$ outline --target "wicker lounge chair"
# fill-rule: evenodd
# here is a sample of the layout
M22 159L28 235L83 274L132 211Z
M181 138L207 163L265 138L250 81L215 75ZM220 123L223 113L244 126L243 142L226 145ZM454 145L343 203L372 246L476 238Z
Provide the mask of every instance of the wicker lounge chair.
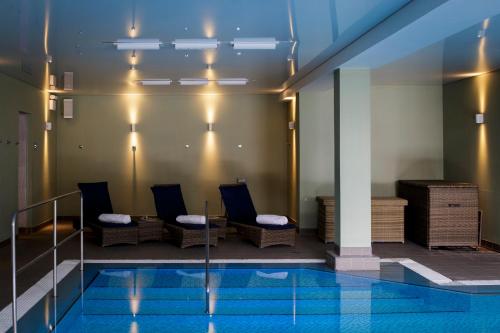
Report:
M289 223L285 225L265 225L256 223L257 214L255 209L249 192L246 184L226 184L219 187L226 210L229 223L235 226L241 236L251 241L260 248L276 245L284 245L295 246L296 229L294 224Z
M92 228L97 237L102 247L117 244L137 244L138 240L138 232L137 223L133 222L126 224L103 223L98 220L99 215L105 213L113 213L113 210L109 194L107 182L99 182L95 183L78 183L78 186L82 193L84 203L83 207L84 215L84 226L88 226Z
M171 235L173 240L179 247L184 248L197 245L204 245L206 237L205 232L205 225L180 223L176 222L177 215L187 215L187 211L184 202L180 184L166 184L164 185L154 185L151 189L153 193L158 217L164 221L164 226ZM217 246L218 237L217 230L217 226L210 224L209 241L210 245Z

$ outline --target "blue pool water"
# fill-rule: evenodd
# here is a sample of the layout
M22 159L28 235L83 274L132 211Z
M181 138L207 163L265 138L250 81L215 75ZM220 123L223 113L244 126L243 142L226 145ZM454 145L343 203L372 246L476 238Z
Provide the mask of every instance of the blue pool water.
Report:
M471 294L362 277L309 268L276 269L258 268L228 268L211 270L211 295L210 300L211 316L205 315L204 271L200 269L175 269L165 268L151 269L136 268L132 269L102 269L86 290L82 299L75 303L58 325L57 332L127 332L131 333L158 332L239 332L237 333L319 332L500 332L500 296L493 294Z

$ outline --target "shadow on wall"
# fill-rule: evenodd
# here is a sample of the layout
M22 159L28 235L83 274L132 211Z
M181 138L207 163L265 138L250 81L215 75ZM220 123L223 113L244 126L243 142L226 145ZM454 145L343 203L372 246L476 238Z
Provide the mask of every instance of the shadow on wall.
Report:
M383 170L380 170L380 174L372 174L372 184L371 186L372 196L395 196L397 191L396 185L398 180L416 180L443 179L443 160L429 159L400 158L398 162L392 165L394 169L391 171L391 165L385 165Z

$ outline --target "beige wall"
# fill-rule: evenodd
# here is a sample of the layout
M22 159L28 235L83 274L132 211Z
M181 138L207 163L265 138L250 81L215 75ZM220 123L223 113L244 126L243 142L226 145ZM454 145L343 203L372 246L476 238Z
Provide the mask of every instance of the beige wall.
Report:
M45 101L47 97L42 91L25 83L0 73L0 141L0 193L0 241L10 238L10 223L13 212L17 209L18 145L18 112L28 112L28 125L29 129L28 142L28 166L27 170L28 188L28 203L37 202L55 195L55 169L56 126L54 122L54 130L50 132L44 132L44 124L46 117L50 121L55 122L55 115L47 110ZM36 225L45 221L51 217L49 207L42 209L37 209L28 223L27 227ZM40 147L36 150L32 147L36 143ZM8 139L11 143L7 144Z
M133 214L155 214L155 209L150 186L156 183L181 183L188 211L201 214L204 200L209 200L211 214L221 213L218 184L235 182L237 177L246 178L258 212L287 213L287 108L275 95L230 95L218 96L75 96L75 119L59 119L58 142L58 189L62 192L73 190L78 182L108 180L115 211ZM130 144L135 135L138 143L134 159ZM211 118L215 123L213 132L207 132L206 124ZM131 134L129 124L136 119L137 133ZM75 213L75 207L66 213Z
M498 111L500 107L500 97L498 93L500 86L500 73L498 71L454 82L444 86L444 172L446 179L454 181L462 181L476 183L480 188L479 198L483 216L482 239L495 243L500 245L500 214L497 209L500 204L500 172L498 166L500 162L500 157L497 152L500 141L500 117ZM474 118L475 113L485 113L485 124L479 125L475 123Z
M372 140L371 162L372 196L394 196L396 191L395 182L400 179L438 179L443 177L443 125L442 102L442 85L418 85L386 86L372 85L371 99L372 116L371 120ZM299 205L300 227L305 228L317 228L317 204L314 198L319 195L334 195L334 186L333 91L333 79L327 78L320 84L313 84L300 92L299 110L300 120L300 178L299 183L300 201Z
M299 154L300 158L299 167L299 223L301 229L317 228L317 207L316 196L327 195L333 195L334 191L334 137L333 74L324 85L312 85L301 90L299 94Z
M395 182L400 179L443 179L443 123L442 100L442 85L402 85L400 86L372 86L372 196L392 196L396 194Z

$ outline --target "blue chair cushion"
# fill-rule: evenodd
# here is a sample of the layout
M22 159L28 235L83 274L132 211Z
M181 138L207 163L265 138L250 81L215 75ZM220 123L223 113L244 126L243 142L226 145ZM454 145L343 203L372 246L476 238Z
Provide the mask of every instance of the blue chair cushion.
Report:
M246 184L232 184L228 185L220 185L219 189L226 209L228 220L234 222L255 225L257 214L251 197Z
M259 224L255 224L258 226L267 230L283 230L290 229L294 229L297 227L293 224L289 223L285 225L273 225Z
M108 182L97 182L93 183L78 183L78 187L82 193L83 203L84 224L89 222L93 223L99 220L98 219L99 215L106 213L107 214L112 214L113 210L111 201L108 189Z
M176 223L176 217L180 215L187 215L187 211L184 202L181 190L180 184L170 184L168 185L156 185L151 187L154 197L155 205L158 217L168 223Z
M167 224L190 230L201 230L205 229L205 225L199 224L177 223L179 222L167 222ZM209 228L213 229L214 228L218 228L218 226L214 224L210 223L209 226Z
M103 222L97 221L99 222L95 223L97 225L106 228L117 228L132 227L136 227L138 226L137 222L132 221L132 222L126 224L118 223L113 223Z

